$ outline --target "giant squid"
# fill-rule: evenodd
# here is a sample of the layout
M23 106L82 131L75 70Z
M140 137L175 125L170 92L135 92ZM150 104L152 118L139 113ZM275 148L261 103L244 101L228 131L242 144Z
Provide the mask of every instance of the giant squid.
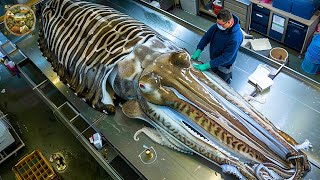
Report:
M111 115L116 109L113 100L113 92L126 102L122 105L122 110L125 115L131 118L142 119L155 128L142 128L134 136L135 140L140 132L146 133L158 143L165 145L181 152L194 153L221 167L223 172L233 174L241 179L298 179L311 169L306 154L301 150L311 145L306 141L302 147L290 136L277 128L267 119L217 76L213 74L210 76L193 68L189 53L144 24L110 7L83 1L71 0L50 0L43 5L40 27L39 40L39 47L58 75L61 81L68 85L81 98L97 110Z

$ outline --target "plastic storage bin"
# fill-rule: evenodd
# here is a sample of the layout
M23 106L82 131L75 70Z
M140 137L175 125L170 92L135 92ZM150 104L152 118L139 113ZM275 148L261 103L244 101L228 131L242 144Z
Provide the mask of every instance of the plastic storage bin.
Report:
M292 8L291 13L297 16L301 17L305 19L310 20L311 18L314 14L319 6L319 0L294 0L292 4Z
M264 14L268 16L269 16L270 12L270 10L264 7L257 4L253 4L252 6L253 10L254 11Z
M316 35L313 39L306 52L304 60L302 64L302 69L306 72L310 74L318 74L320 71L320 35Z
M270 28L269 36L274 39L281 42L283 34L280 33L271 29Z
M252 21L254 21L254 22L266 27L268 26L269 19L269 15L264 14L260 12L254 11L252 13Z
M304 71L310 74L319 74L320 72L320 64L317 64L313 63L309 60L305 58L303 61L301 66Z
M266 27L254 22L251 23L251 28L261 33L266 34L267 34L267 27Z
M316 35L312 40L312 41L307 50L307 51L310 55L314 57L318 57L319 62L320 60L320 35ZM319 63L320 65L320 62Z
M266 34L267 34L268 23L269 21L270 10L261 6L257 4L253 4L252 7L253 8L252 13L251 19L252 19L250 27L255 30L261 33Z
M305 54L305 59L309 59L307 60L311 62L311 63L320 64L320 55L315 54L311 54L310 51L307 51Z
M290 47L299 51L301 50L303 45L304 41L307 31L308 27L305 25L290 19L287 26L287 30L286 32L285 39L284 43Z
M277 8L279 9L290 13L292 9L293 1L294 0L273 0L272 3L273 7Z
M317 35L313 37L312 41L307 50L306 57L304 57L308 59L312 62L316 64L320 64L320 35Z

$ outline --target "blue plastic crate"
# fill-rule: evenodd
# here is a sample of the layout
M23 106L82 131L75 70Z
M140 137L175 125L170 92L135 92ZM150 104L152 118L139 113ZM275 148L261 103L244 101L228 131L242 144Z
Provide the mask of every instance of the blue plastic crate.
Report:
M272 3L273 7L277 8L279 9L290 13L292 8L293 0L273 0Z
M305 58L303 61L301 66L304 71L310 74L316 74L320 73L320 64L316 64L312 62Z
M319 0L294 0L292 4L292 6L291 13L295 15L305 19L310 20L316 11L319 6Z

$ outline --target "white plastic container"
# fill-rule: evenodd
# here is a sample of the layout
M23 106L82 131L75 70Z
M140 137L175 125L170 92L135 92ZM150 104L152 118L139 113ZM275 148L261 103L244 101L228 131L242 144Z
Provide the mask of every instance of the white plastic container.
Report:
M12 61L8 61L8 64L7 65L11 68L13 68L15 65L16 64Z
M101 137L99 133L96 133L92 135L89 139L90 143L92 143L98 150L102 148L102 141Z

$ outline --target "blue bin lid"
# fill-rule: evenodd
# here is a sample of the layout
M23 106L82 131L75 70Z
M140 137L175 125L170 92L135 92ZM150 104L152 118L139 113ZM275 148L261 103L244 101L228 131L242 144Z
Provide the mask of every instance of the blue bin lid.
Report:
M320 34L316 35L313 37L312 44L320 48Z
M319 4L319 1L317 0L291 0L291 1L305 4L311 4L315 5L316 8Z

